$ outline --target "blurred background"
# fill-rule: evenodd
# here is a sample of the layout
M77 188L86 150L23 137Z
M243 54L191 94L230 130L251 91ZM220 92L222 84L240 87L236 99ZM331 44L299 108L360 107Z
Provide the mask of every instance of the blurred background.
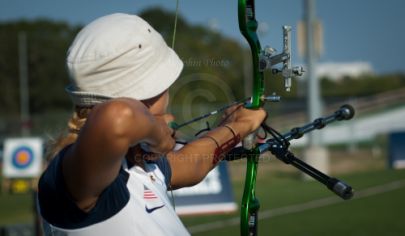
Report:
M405 235L405 160L405 47L404 14L405 2L401 0L378 1L374 0L339 1L283 0L256 0L256 17L259 22L258 32L261 43L282 51L282 25L292 25L292 64L304 66L306 73L302 77L293 79L291 92L285 92L283 78L266 71L266 93L281 96L281 102L265 104L269 113L268 124L282 133L311 121L316 117L330 114L344 104L351 104L357 112L353 119L329 126L316 134L291 142L294 152L318 168L351 184L357 193L353 200L345 201L341 200L315 181L308 181L299 171L266 154L259 163L257 195L261 203L259 233L265 235ZM66 53L71 42L82 27L100 16L117 12L137 14L146 19L172 46L176 6L176 0L70 1L52 1L0 0L0 165L9 153L13 156L11 141L30 137L42 151L31 154L41 160L47 141L66 132L66 123L73 109L64 87L70 82L65 67ZM238 27L237 1L220 0L188 1L180 0L174 48L184 62L184 72L171 89L170 109L180 123L234 101L251 95L251 60L249 48ZM0 235L36 235L33 192L39 172L19 176L2 165L0 204ZM239 234L239 214L238 210L226 214L181 216L192 234L203 235ZM245 161L228 163L235 203L240 204L244 183ZM197 131L207 126L204 121L184 129L184 137L188 139ZM30 152L23 151L16 159L27 165ZM214 126L218 116L207 120Z

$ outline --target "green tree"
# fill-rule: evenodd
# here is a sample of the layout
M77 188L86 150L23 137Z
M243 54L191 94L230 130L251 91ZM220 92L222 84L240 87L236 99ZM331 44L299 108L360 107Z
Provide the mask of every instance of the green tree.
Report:
M2 95L0 101L0 112L3 114L17 114L19 111L19 75L18 52L18 36L20 32L24 32L27 36L27 50L28 69L30 108L30 112L35 113L42 112L59 107L59 106L66 107L69 102L67 97L62 95L64 86L68 83L68 78L65 67L65 57L68 46L80 27L72 27L65 23L58 22L54 22L47 20L42 19L31 22L25 21L0 23L0 92Z

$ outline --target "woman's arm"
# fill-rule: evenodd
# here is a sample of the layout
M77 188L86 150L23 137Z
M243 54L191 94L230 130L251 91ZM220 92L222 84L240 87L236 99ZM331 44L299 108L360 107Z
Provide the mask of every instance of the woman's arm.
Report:
M76 142L67 150L63 165L63 173L67 188L81 210L90 210L95 204L100 193L117 177L123 158L127 152L128 148L142 142L148 143L155 153L167 153L174 145L174 140L170 137L171 131L165 123L155 118L141 102L133 99L126 99L125 98L112 100L94 107L88 117L86 123L82 129Z
M198 139L186 145L178 151L168 153L167 157L170 163L172 171L171 188L175 189L194 185L202 181L207 174L215 167L217 163L214 159L215 153L218 153L218 147L231 140L235 137L234 134L242 139L258 128L266 116L265 110L256 110L254 111L240 108L235 111L234 117L229 118L225 123L228 127L221 126L209 132L201 138ZM224 150L220 150L221 154L225 154Z

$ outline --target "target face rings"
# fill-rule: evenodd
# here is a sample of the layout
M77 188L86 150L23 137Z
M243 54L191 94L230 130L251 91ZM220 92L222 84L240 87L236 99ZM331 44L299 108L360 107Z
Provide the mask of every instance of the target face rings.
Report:
M12 165L16 168L20 169L24 169L30 166L30 165L33 161L34 157L33 150L30 148L26 146L23 146L19 147L15 150L14 151L12 155Z

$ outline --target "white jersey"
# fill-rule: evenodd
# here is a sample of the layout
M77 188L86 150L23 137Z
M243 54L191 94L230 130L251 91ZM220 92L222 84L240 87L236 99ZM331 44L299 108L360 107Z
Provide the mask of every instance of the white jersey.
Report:
M161 168L165 169L169 168L167 160L163 158L159 163L156 162L146 163L145 170L137 166L129 168L123 168L115 181L101 194L95 207L88 213L77 211L71 202L66 202L66 193L62 196L60 187L52 184L64 184L60 182L61 177L57 170L60 170L61 157L53 161L41 178L39 185L39 204L41 213L45 221L44 228L45 235L72 235L76 236L105 235L127 236L140 235L172 235L180 236L189 234L174 210L167 195L167 172ZM46 183L53 179L55 183ZM57 201L62 198L61 202ZM60 199L53 199L56 197Z

